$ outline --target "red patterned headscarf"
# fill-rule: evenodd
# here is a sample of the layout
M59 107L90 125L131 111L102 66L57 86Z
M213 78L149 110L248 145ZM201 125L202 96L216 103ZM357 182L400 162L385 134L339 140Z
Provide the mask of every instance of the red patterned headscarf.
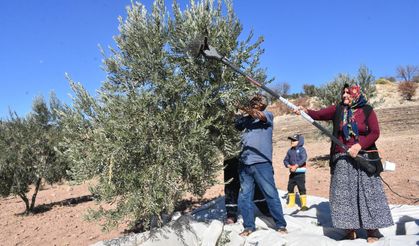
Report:
M342 122L341 122L343 134L346 140L349 140L351 136L355 137L355 138L357 142L359 134L357 122L355 121L353 109L354 111L354 109L363 107L367 102L367 100L364 94L362 93L361 88L359 85L355 85L348 87L348 93L352 100L350 104L350 105L344 107L342 118Z
M354 104L356 104L362 93L361 91L361 87L358 85L353 85L348 88L348 93L352 99L352 105L349 106L352 106Z

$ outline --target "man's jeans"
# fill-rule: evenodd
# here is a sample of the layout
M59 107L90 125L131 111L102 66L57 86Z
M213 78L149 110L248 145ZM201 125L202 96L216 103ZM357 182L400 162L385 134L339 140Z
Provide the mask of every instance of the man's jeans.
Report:
M255 230L255 220L254 213L253 196L255 187L255 183L258 185L266 200L271 214L276 224L276 230L282 227L286 227L286 222L283 216L282 206L279 197L274 181L272 164L268 162L249 165L241 164L239 169L240 181L240 189L238 201L238 206L241 214L242 214L244 222L244 228L253 231Z

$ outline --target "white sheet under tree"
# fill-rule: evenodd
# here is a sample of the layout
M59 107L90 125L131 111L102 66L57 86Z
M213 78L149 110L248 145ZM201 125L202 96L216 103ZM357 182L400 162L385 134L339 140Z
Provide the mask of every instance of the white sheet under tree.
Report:
M401 205L390 205L390 207L395 225L379 230L385 236L373 244L366 243L366 234L363 230L356 231L360 238L353 240L339 240L345 235L344 231L332 228L329 203L327 199L308 195L308 205L310 209L306 211L300 211L295 208L291 209L285 208L285 191L279 191L289 234L282 236L273 229L273 220L258 213L256 220L257 231L246 238L237 235L243 230L242 219L231 225L223 225L225 214L224 197L220 197L195 210L191 214L181 216L167 224L162 228L137 234L133 234L111 240L96 243L95 246L104 245L151 245L155 246L198 245L220 245L237 246L241 245L276 246L284 245L291 246L330 246L359 245L398 246L419 245L419 206Z

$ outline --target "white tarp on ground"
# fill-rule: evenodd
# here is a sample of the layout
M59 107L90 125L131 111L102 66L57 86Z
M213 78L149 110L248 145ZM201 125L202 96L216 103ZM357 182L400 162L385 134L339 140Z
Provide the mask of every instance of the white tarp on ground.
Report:
M257 230L245 239L237 235L244 229L240 220L234 225L223 225L225 213L224 197L218 198L193 211L191 215L184 215L166 225L162 228L137 234L133 234L111 240L96 243L95 246L110 245L122 245L126 246L141 245L166 246L186 245L190 246L201 245L220 245L237 246L241 245L276 246L282 245L293 246L328 246L365 245L396 246L419 245L419 206L395 205L390 206L395 225L379 230L385 236L373 244L367 244L366 235L364 231L358 231L359 238L355 240L340 240L344 235L343 231L332 228L328 199L308 195L308 204L310 209L306 211L284 208L284 213L289 233L284 236L271 229L273 223L272 219L258 215L256 219ZM284 198L285 192L279 190L283 207L286 202Z

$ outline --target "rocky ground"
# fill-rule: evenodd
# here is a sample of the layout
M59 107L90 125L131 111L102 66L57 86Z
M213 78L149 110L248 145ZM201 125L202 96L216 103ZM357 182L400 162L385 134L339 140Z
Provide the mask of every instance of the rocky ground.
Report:
M19 215L24 209L24 204L18 197L0 198L0 245L87 245L102 240L114 238L123 234L126 227L122 226L110 232L102 232L100 224L85 221L83 217L88 208L97 208L95 202L91 200L87 183L76 186L70 186L66 184L51 186L44 186L37 197L37 204L41 205L41 211L37 214L26 216ZM377 143L383 159L396 163L396 170L392 172L384 172L382 176L392 189L403 196L419 197L419 175L416 169L419 163L419 105L418 101L403 103L392 102L390 109L388 104L382 104L377 111L381 129L381 136ZM275 118L274 147L274 162L276 183L279 189L285 190L288 178L288 171L283 167L282 160L289 146L286 137L297 132L304 134L306 138L306 148L309 155L307 179L307 185L308 194L324 197L328 197L330 175L325 156L328 154L330 144L327 139L318 135L318 130L299 117L293 116L280 116ZM409 204L416 205L413 200L400 197L384 187L390 204ZM223 195L223 184L213 186L206 194L205 198L210 199Z

